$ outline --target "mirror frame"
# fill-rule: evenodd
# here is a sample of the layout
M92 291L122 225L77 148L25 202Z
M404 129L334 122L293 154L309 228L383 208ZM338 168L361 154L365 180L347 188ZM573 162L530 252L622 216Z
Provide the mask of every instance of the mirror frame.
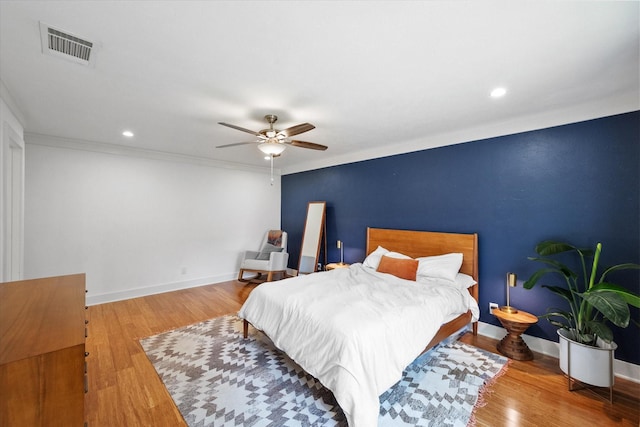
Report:
M318 260L322 241L324 236L325 261L326 266L326 201L313 201L308 203L307 212L300 250L300 256L298 266L298 274L309 274L317 271Z

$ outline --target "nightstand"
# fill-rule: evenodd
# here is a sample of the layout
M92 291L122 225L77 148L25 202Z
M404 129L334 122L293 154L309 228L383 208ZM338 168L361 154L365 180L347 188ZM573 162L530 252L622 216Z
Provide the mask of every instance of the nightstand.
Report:
M351 265L350 264L344 263L330 263L325 266L325 270L328 271L335 269L342 268L347 268Z
M538 319L536 316L521 310L516 313L507 313L497 308L492 310L492 314L497 317L503 326L507 330L507 334L497 345L497 350L502 354L512 359L524 361L533 359L533 354L524 341L521 336L531 325L537 323Z

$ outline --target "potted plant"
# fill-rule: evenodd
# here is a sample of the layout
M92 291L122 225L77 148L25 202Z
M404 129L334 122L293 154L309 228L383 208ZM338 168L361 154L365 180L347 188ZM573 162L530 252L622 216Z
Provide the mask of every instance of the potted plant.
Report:
M611 387L613 383L613 352L617 346L613 341L613 334L607 322L623 328L628 326L631 319L629 305L640 308L640 296L621 286L606 281L607 275L614 271L629 269L640 269L640 265L631 263L620 264L606 268L598 278L598 270L602 244L598 243L594 250L579 248L568 243L553 241L543 241L534 248L539 256L528 259L545 264L522 285L527 289L533 288L545 275L555 273L564 278L563 286L541 285L568 302L568 310L550 307L545 314L540 316L559 328L558 332L560 339L560 367L569 377L570 388L572 378L596 386ZM576 271L554 257L564 252L577 254L580 270ZM598 368L597 363L605 364Z

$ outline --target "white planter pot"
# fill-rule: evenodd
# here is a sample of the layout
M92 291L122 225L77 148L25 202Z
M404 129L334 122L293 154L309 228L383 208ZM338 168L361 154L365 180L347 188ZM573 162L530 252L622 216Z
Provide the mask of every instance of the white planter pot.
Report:
M597 342L597 347L585 345L572 340L572 333L561 328L557 331L560 338L560 369L572 379L576 379L584 383L600 387L612 387L614 383L614 373L613 369L614 357L614 352L617 346L614 342L608 344L600 339Z

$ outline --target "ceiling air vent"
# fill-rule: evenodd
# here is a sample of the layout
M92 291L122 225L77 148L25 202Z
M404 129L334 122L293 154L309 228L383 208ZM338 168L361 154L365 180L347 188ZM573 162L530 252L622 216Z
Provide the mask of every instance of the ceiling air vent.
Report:
M66 59L84 65L93 65L95 44L92 42L71 34L70 33L50 26L40 22L40 27L42 50L43 54L50 55Z

